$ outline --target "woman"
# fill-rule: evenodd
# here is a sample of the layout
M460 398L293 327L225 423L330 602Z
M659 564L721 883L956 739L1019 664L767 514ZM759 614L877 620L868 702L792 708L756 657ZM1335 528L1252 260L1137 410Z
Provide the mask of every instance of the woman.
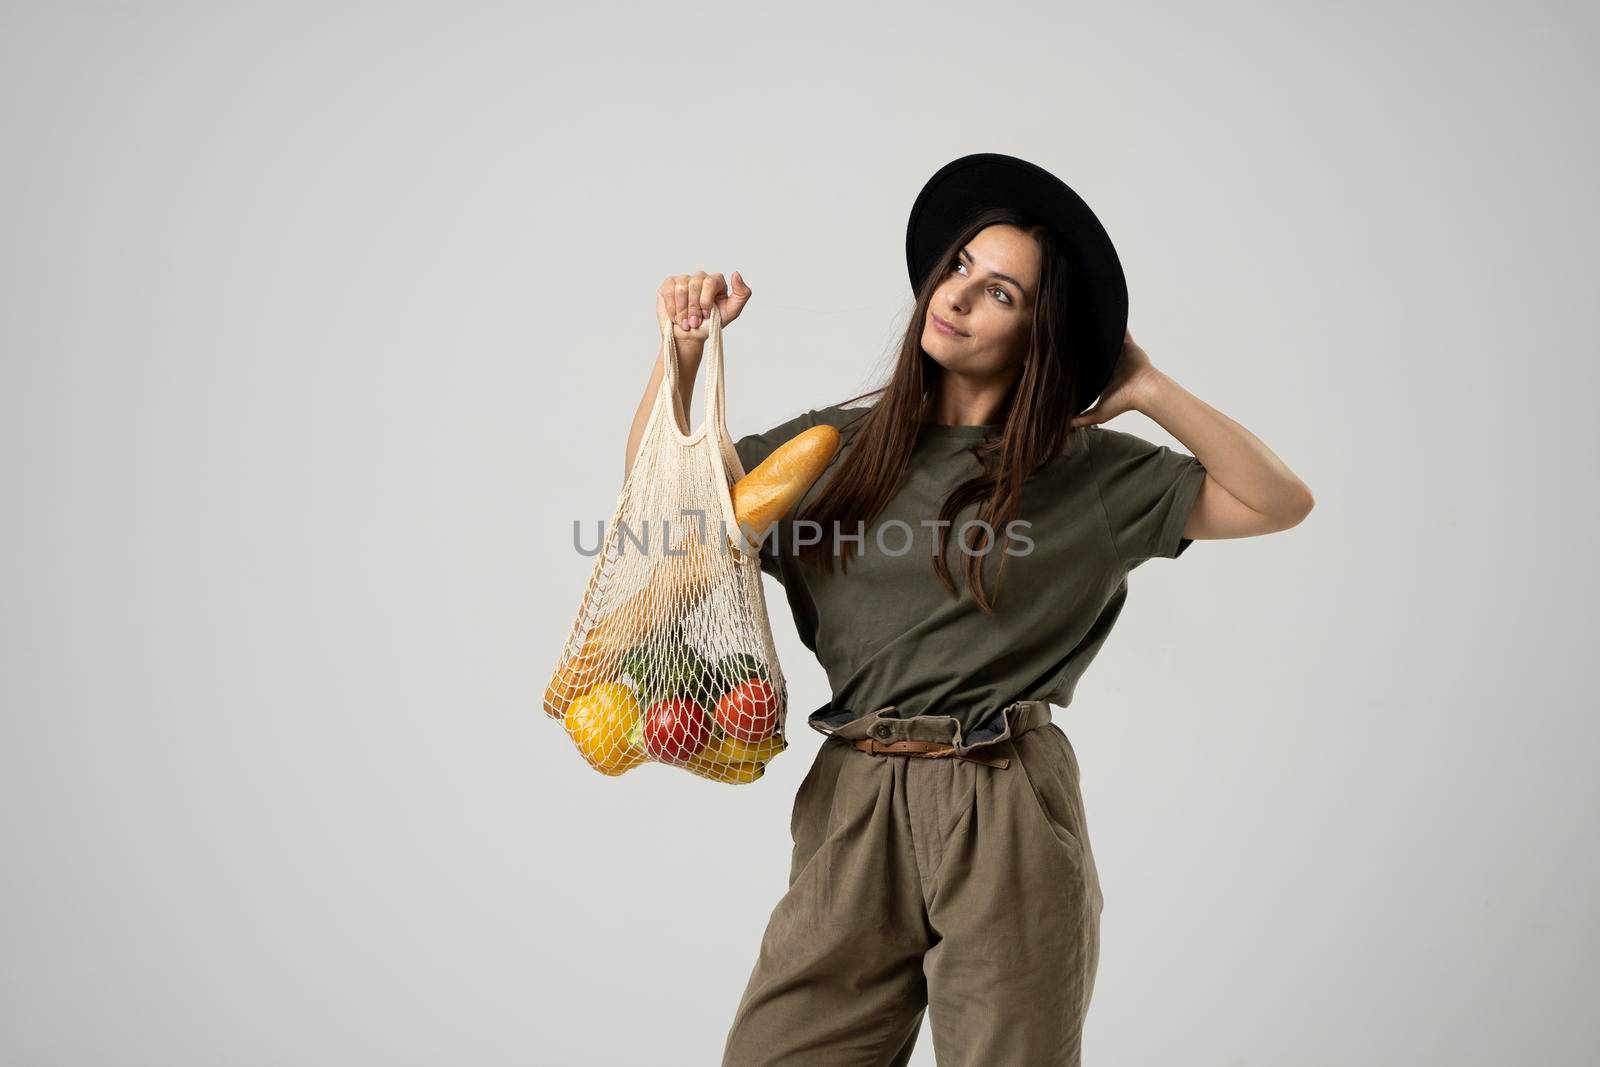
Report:
M1101 893L1085 821L1075 751L1049 711L1065 704L1123 608L1128 572L1149 558L1177 558L1193 540L1257 535L1296 526L1313 506L1309 489L1252 434L1163 375L1126 331L1126 286L1111 242L1080 197L1049 173L1016 158L983 153L953 161L930 179L913 208L906 246L916 305L889 383L874 392L804 414L735 444L746 471L803 429L823 421L841 429L841 447L823 476L761 546L762 568L784 584L800 636L826 669L833 698L807 721L826 737L794 800L789 888L774 910L725 1046L723 1065L900 1065L908 1062L926 1010L941 1065L1076 1065L1098 960ZM743 278L701 274L669 278L657 293L658 317L675 328L687 412L711 304L731 323L752 295ZM1129 409L1149 415L1195 453L1190 456L1099 425ZM660 383L659 361L634 423L629 465Z

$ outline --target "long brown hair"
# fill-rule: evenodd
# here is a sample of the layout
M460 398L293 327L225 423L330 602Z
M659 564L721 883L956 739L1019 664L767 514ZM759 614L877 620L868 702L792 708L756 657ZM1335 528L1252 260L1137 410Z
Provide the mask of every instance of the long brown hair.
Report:
M854 423L854 444L836 472L798 518L811 521L824 531L867 529L899 489L909 467L919 429L939 392L943 368L920 347L930 301L941 280L957 265L959 251L987 226L1006 224L1020 228L1035 240L1040 250L1040 275L1027 348L1018 376L1002 402L1003 430L997 439L978 441L972 446L984 472L951 490L938 515L950 525L938 527L937 550L930 556L934 573L950 595L958 595L946 559L949 547L942 531L954 528L955 515L975 501L983 501L976 516L994 531L987 546L977 547L966 537L966 584L983 612L993 614L993 602L983 590L983 564L1000 533L1010 544L1009 524L1019 512L1023 482L1032 472L1067 449L1071 436L1070 418L1082 409L1067 318L1081 309L1071 263L1048 226L1021 211L995 207L975 216L947 247L928 276L920 284L892 374L887 384L842 402L841 406L875 394L880 398ZM844 539L842 553L831 536L797 548L796 561L812 569L831 572L836 556L846 573L857 542ZM1006 555L1003 549L996 594Z

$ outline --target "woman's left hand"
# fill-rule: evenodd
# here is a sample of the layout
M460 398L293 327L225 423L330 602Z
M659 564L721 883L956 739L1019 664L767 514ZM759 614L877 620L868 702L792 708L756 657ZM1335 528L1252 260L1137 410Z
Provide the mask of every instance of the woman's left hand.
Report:
M1098 403L1083 413L1070 419L1073 427L1103 423L1126 411L1140 410L1144 391L1157 373L1147 354L1131 337L1131 332L1125 331L1125 337L1116 370L1102 392Z

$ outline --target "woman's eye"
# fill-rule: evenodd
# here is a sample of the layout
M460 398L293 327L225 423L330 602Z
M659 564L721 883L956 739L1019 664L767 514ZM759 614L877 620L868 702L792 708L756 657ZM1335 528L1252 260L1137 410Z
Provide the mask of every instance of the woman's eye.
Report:
M1005 303L1011 303L1009 296L1003 288L999 286L993 286L987 291L995 293L999 293ZM954 265L953 269L958 270L962 269L965 265L958 261Z

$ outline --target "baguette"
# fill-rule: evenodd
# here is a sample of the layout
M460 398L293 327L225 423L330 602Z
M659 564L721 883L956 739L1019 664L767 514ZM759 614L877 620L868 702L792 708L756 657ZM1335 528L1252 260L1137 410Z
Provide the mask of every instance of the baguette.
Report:
M600 619L591 629L578 653L564 660L546 690L543 707L550 716L560 718L572 701L609 675L619 657L651 629L665 627L694 609L709 593L716 570L711 566L711 549L702 542L698 529L693 527L674 549L672 562L655 567L646 585ZM826 424L811 427L783 444L731 488L736 523L757 546L772 526L788 513L828 466L841 443L837 428Z

